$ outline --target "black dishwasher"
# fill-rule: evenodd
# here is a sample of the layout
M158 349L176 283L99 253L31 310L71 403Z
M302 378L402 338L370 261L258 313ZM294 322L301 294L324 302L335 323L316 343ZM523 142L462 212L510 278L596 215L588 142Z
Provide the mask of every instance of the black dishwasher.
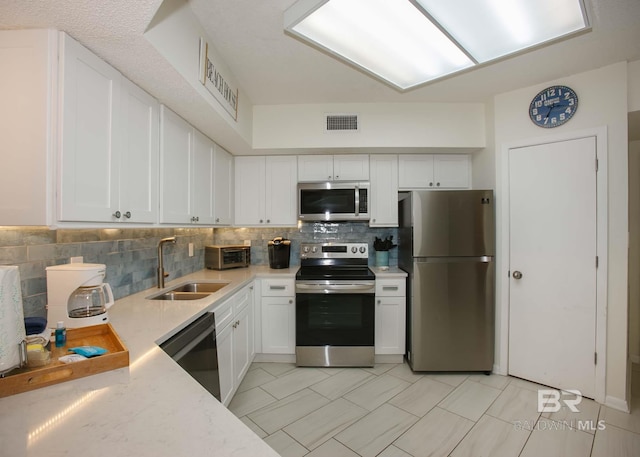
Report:
M170 356L190 375L220 401L220 389L214 313L208 312L160 345L163 350Z

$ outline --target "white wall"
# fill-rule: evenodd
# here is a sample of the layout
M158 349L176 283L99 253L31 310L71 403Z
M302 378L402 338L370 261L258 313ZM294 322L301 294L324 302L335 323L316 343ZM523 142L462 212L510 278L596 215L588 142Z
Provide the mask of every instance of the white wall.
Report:
M476 152L472 155L472 188L477 189L495 189L496 185L496 174L495 176L496 164L495 142L494 133L494 102L491 100L486 103L485 109L486 113L485 117L486 121L485 131L486 129L487 145L483 150Z
M349 104L266 105L254 106L253 137L253 146L257 153L264 149L329 148L463 148L476 149L485 147L486 142L485 129L485 106L479 103L355 103ZM334 132L328 133L324 131L325 114L358 114L360 131L354 132Z
M185 119L234 154L239 151L232 146L239 140L224 131L230 129L237 133L244 142L242 149L247 149L251 146L252 125L253 119L251 102L239 86L239 102L237 123L199 81L199 47L200 37L205 38L209 44L209 51L216 59L226 77L233 82L234 78L231 72L217 55L214 42L210 39L185 0L165 0L144 35L149 41L183 77L196 92L198 97L211 108L208 112L200 112L198 117ZM180 101L175 101L169 108L180 114ZM213 133L212 125L217 125L218 134ZM229 137L229 142L219 140L224 137Z
M628 175L627 112L627 64L623 62L592 71L571 76L495 96L495 130L497 202L497 239L501 240L509 234L502 233L503 216L500 208L505 177L503 171L505 148L511 143L529 140L533 144L555 135L606 127L608 142L608 227L609 235L608 244L607 337L606 398L618 406L625 404L627 397L626 387L627 371L627 322L628 318L627 299ZM542 129L533 125L528 116L528 107L531 100L541 89L554 84L570 85L577 93L579 98L579 109L573 119L563 126L555 129ZM497 254L497 326L500 335L496 353L500 370L506 370L506 339L508 323L504 321L504 309L508 304L504 286L508 265L501 248Z

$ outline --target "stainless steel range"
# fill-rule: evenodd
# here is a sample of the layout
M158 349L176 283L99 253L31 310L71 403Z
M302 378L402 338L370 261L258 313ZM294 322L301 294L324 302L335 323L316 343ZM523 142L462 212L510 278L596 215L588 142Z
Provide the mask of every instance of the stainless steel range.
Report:
M368 243L325 243L323 244L301 244L301 266L296 276L296 365L301 366L343 367L350 366L374 366L374 357L375 275L368 267Z

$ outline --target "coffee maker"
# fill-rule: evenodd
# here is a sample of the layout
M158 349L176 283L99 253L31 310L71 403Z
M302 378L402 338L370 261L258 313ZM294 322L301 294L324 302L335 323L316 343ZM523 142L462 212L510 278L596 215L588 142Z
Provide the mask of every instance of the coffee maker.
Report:
M101 324L109 322L107 310L114 302L113 294L109 284L103 282L106 275L106 266L102 264L77 263L46 267L47 291L48 325L55 328L57 322L63 321L67 328L76 328Z

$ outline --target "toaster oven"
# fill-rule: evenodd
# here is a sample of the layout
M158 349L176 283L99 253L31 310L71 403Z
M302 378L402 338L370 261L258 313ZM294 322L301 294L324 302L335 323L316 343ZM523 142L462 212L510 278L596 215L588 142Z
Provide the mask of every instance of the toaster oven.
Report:
M210 245L205 247L205 265L206 269L219 270L234 268L248 267L250 264L250 246L240 245Z

